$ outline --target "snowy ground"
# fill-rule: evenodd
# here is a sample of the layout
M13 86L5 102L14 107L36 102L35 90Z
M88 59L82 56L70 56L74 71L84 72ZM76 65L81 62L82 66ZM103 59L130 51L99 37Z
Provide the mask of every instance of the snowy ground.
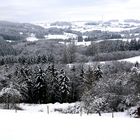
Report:
M53 111L55 110L53 109L58 109L62 108L60 109L65 109L70 106L72 107L76 104L74 103L70 103L72 104L67 103L63 104L57 103L53 104L39 104L41 105L35 104L22 104L18 105L19 107L26 111L33 112L48 112L48 108L49 109L49 113L58 113Z
M132 63L136 63L136 62L140 63L140 56L135 56L137 57L133 57L126 59L118 60L121 61L126 61Z
M25 39L30 42L38 41L40 39L36 38L35 34L32 33L28 38Z
M75 21L71 22L72 26L71 25L69 26L51 26L51 23L45 23L47 22L39 23L35 23L33 24L38 25L44 28L48 28L53 27L65 29L72 28L72 30L83 32L90 31L99 30L103 31L118 32L132 30L138 28L136 27L140 27L140 23L131 22L131 23L126 22L122 21L111 22L110 24L106 24L101 22L99 24L95 25L87 25L85 24L89 21ZM90 21L89 22L90 24Z
M50 34L45 36L46 39L60 39L64 40L71 39L77 39L77 35L75 34L67 33L62 34L64 35L52 35Z
M52 113L48 114L47 112L39 112L34 110L30 111L31 110L21 111L16 111L0 110L0 140L140 140L139 129L140 131L140 123L139 119L135 119L131 118L124 113L116 113L114 118L111 117L111 114L104 114L103 116L99 117L97 114L93 115L86 115L80 116L79 114L75 115L61 114ZM34 107L29 106L32 108L36 108L34 105ZM46 106L44 105L41 107L43 108Z

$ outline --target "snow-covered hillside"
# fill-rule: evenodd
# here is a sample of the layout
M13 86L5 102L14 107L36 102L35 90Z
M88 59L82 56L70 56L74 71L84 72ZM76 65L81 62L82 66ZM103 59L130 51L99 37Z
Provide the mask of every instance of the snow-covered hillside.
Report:
M75 34L67 33L62 34L64 35L52 35L50 34L45 36L46 39L59 39L62 40L60 39L64 40L73 39L77 39L77 35Z
M126 59L118 60L121 61L126 61L132 63L136 63L136 62L140 63L140 56L135 56L137 57L133 57Z
M73 24L72 29L76 31L84 32L96 30L107 31L113 32L117 32L126 31L131 29L135 29L139 26L140 26L139 24L132 23L128 25L127 26L126 28L126 24L125 22L121 22L117 21L119 22L112 22L108 23L100 22L98 24L94 25L87 25L86 22L72 22Z
M104 116L100 117L96 115L85 115L81 116L78 114L79 115L49 114L49 115L45 112L39 112L21 111L17 111L19 112L4 110L0 110L0 139L3 140L58 140L140 140L139 129L140 131L140 124L139 119L135 119L126 117L123 115L119 114L120 116L113 118L110 117L112 116Z
M66 25L58 26L59 25L52 26L51 23L35 23L36 25L43 26L41 27L48 29L46 28L54 27L58 28L65 29L71 28L73 30L83 32L96 30L107 31L114 32L118 32L130 30L135 29L138 27L140 27L140 23L132 22L134 21L130 22L122 21L117 20L115 21L109 21L105 22L101 21L96 22L90 21L73 21L69 23L71 23L70 26Z
M32 33L26 40L30 42L38 41L40 39L36 38L35 34Z
M99 42L103 41L105 38L103 37L105 34L103 33L106 33L106 37L107 37L106 40L114 40L131 41L132 39L136 39L137 41L140 37L140 34L139 30L140 26L140 22L137 22L132 20L131 22L127 21L111 20L113 21L80 21L64 22L46 23L35 23L35 25L38 25L46 29L46 30L50 30L55 29L59 31L60 30L64 31L60 33L55 32L57 33L56 34L51 32L48 33L45 37L46 40L62 40L61 43L66 44L68 44L72 42L70 40L73 40L74 44L80 46L88 46L91 44L91 40L87 40L90 38L94 39L94 42L98 43ZM35 41L38 39L32 36L28 38L27 41ZM81 39L79 42L78 37L82 37L83 38L83 42ZM94 32L94 33L92 32L93 30ZM108 37L109 34L110 37ZM67 39L67 43L66 41Z

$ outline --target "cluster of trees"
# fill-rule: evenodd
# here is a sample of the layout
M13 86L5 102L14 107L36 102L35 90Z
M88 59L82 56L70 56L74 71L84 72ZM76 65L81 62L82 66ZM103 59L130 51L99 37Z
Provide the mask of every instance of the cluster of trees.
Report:
M30 69L26 68L27 69L23 68L19 69L16 71L16 75L18 78L19 89L23 97L23 101L25 102L32 103L44 103L53 102L51 103L58 102L68 102L68 98L70 90L69 79L63 70L62 69L59 73L55 68L53 64L52 66L48 67L47 71L40 68L35 68L35 70Z
M129 41L131 42L125 42L118 40L119 41L115 40L114 41L108 40L97 43L93 43L89 46L85 47L76 46L73 44L67 45L59 44L58 42L52 41L45 41L41 40L43 41L29 43L25 42L20 43L13 46L12 46L8 44L0 44L0 65L17 63L24 64L29 64L50 63L55 63L64 64L75 63L75 62L79 63L83 63L91 61L91 62L96 61L104 61L117 60L131 57L140 55L140 50L139 52L140 46L140 41L134 40ZM80 35L79 38L80 40Z
M8 56L0 57L0 65L11 64L17 63L22 64L30 64L28 65L32 64L47 63L53 62L53 57L52 56L40 55L35 56L35 55L28 56L24 55L19 55L17 56L12 55Z
M106 112L123 111L133 106L135 106L139 104L140 100L140 76L140 72L139 74L140 68L138 67L131 67L129 63L128 65L127 63L123 66L118 62L112 65L112 66L116 68L111 70L112 71L105 72L104 76L97 81L94 81L94 82L91 89L90 89L83 95L82 100L84 104L84 107L88 114L89 113L99 113L100 116L102 112ZM122 66L118 68L117 69L118 66Z
M130 50L140 50L140 40L132 39L129 43L128 41L121 46L122 50L123 51L128 50L132 51Z
M13 55L17 56L16 55L20 54L20 51L19 51L15 49L10 45L6 44L0 44L0 56L4 57L3 56Z
M48 32L45 29L39 26L33 25L34 24L22 23L15 23L3 21L0 21L0 37L1 37L5 40L10 40L15 41L19 42L17 41L22 41L26 39L30 34L34 33L37 36L35 37L41 38L45 37L43 36Z
M124 42L126 41L116 40L116 41L114 40L110 41L112 40L108 40L97 43L93 43L92 45L87 48L87 54L90 55L94 55L98 53L108 53L122 51L135 51L140 50L140 40L134 40L136 39L130 41L130 42L128 41Z
M85 40L86 41L93 41L100 40L111 39L115 39L119 38L117 39L121 38L121 35L118 33L113 32L109 32L98 30L94 30L96 31L88 31L83 33L83 35L88 36Z
M62 103L67 102L74 102L79 101L83 102L83 107L87 113L98 113L101 115L102 112L106 112L123 111L133 106L139 105L140 97L140 70L138 62L135 66L133 64L125 62L111 62L100 66L96 64L91 66L83 65L71 65L66 67L63 65L58 65L52 64L43 66L42 64L32 65L18 65L11 69L15 70L11 73L8 72L8 66L3 69L8 73L3 75L7 77L4 83L4 79L0 81L1 85L0 102L10 102L12 105L14 102L37 103L53 103L58 102Z
M7 79L2 86L2 91L5 91L5 88L9 88L9 84L13 83L12 84L14 89L16 89L20 94L20 102L33 103L53 103L58 102L62 103L67 102L73 102L80 101L84 90L90 89L94 80L98 80L102 75L102 73L99 66L96 69L89 66L86 70L83 66L73 66L70 68L59 68L52 64L44 67L38 66L21 65L16 67L13 73L9 74L9 72L8 71L5 79Z
M45 41L30 43L22 43L13 47L8 45L0 45L0 65L17 63L24 64L30 64L49 63L64 64L75 63L75 62L79 63L83 63L91 61L91 62L98 61L104 61L117 60L131 57L140 55L139 46L140 48L140 41L132 40L131 42L115 41L105 41L98 43L92 43L90 46L86 47L75 46L74 44L66 45L68 46L61 44L61 45L56 42L49 42Z
M75 46L74 44L68 45L61 45L56 42L49 42L45 41L30 43L22 43L13 47L11 45L5 44L0 44L0 65L9 64L19 63L22 64L27 64L31 65L32 64L47 63L64 64L75 63L80 63L100 61L109 61L122 59L140 55L139 47L140 45L140 41L132 40L131 42L113 41L105 41L98 43L92 43L90 46L86 47Z
M85 53L85 55L90 57L91 61L100 61L117 60L127 58L135 56L140 55L140 41L138 40L139 41L135 40L131 40L129 43L128 41L126 42L118 40L114 41L116 40L110 41L112 40L105 40L107 41L103 41L98 43L93 43L89 46L86 49L83 53Z
M80 35L78 37L78 42L79 42L86 41L84 42L91 41L95 41L101 39L99 40L110 39L117 39L121 38L121 35L120 34L110 33L103 32L99 31L96 31L92 32L87 32L82 35L86 35L88 37L84 38L82 37L84 36Z

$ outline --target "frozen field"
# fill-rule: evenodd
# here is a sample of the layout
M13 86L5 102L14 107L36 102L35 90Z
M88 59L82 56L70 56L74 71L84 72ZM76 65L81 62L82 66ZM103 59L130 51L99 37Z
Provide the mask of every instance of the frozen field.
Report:
M136 63L136 62L140 63L140 56L135 56L137 57L133 57L126 59L119 60L122 61L126 61L132 63Z
M46 109L46 105L37 106L33 106L25 105L26 110L22 111L16 111L0 110L0 140L140 140L139 129L140 131L140 120L138 119L131 118L125 113L115 113L113 119L110 114L103 114L101 117L97 114L91 115L87 115L85 114L81 116L79 114L75 115L65 114L60 114L52 112L48 114ZM43 109L42 113L38 110ZM50 107L52 111L54 107Z

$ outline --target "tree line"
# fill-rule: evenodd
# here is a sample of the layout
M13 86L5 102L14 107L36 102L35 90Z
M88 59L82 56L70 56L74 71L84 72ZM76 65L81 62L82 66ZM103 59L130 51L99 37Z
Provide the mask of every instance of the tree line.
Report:
M53 103L58 102L62 103L67 102L73 102L80 101L84 90L92 85L93 77L94 75L94 79L98 79L98 77L102 75L102 73L99 67L97 69L93 69L90 67L85 71L83 67L81 65L80 69L78 69L74 66L70 69L67 71L64 69L60 69L56 68L54 64L50 64L46 69L41 69L43 68L36 66L38 67L32 68L27 66L21 67L17 67L15 72L14 73L14 79L13 81L15 86L20 92L22 96L21 102L34 103ZM92 73L92 77L90 77L91 75Z
M8 67L5 66L5 71L7 71L7 75L5 72L5 83L3 79L1 81L0 102L4 103L7 102L7 97L10 102L34 103L39 104L51 103L55 103L57 102L62 103L81 102L85 111L88 113L98 113L101 115L102 112L106 112L123 111L128 109L131 107L139 105L140 97L139 92L140 94L140 75L139 71L140 71L139 63L133 64L125 62L112 62L101 65L72 65L67 67L53 64L43 66L42 64L38 65L19 65L15 67L13 72L9 74Z

